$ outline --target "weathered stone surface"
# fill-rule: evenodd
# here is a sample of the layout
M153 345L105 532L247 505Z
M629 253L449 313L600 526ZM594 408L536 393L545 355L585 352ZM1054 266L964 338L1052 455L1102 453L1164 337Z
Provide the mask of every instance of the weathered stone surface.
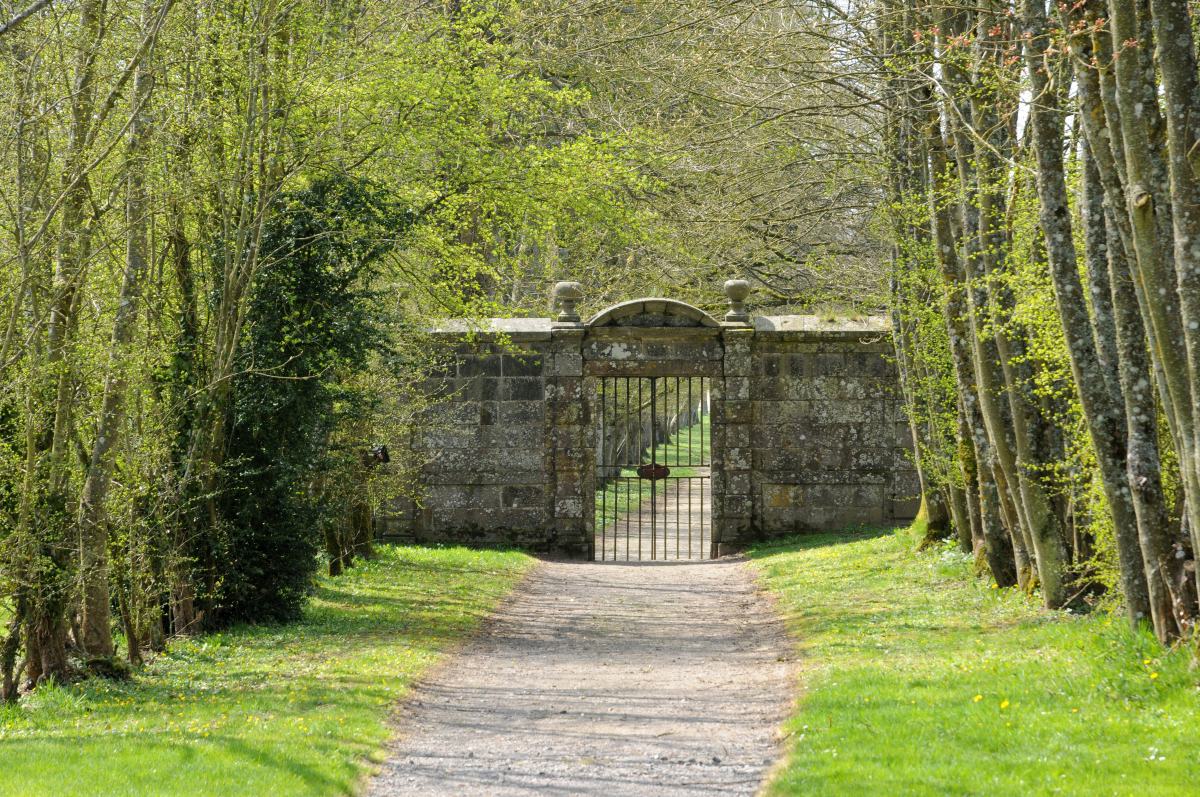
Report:
M751 448L731 447L727 446L724 459L725 465L728 470L750 470L753 465L751 455Z
M476 448L483 442L481 431L483 427L476 425L470 426L443 426L423 429L417 433L417 439L421 447L427 450L436 450L454 448Z
M504 449L515 448L523 448L531 446L531 441L536 441L540 439L543 433L542 424L530 424L494 425L480 427L479 443L484 447Z
M465 337L473 334L485 340L491 340L503 337L516 342L532 342L549 340L551 335L551 321L547 318L493 318L489 319L440 319L432 323L432 333L456 337Z
M544 369L542 355L532 352L517 354L506 354L502 356L502 377L542 377Z
M915 513L919 487L910 458L911 432L900 411L886 319L833 320L813 317L759 317L750 324L720 324L700 311L667 299L628 302L583 324L534 319L441 323L438 333L459 338L455 366L429 378L425 391L442 402L427 412L428 423L411 440L427 462L422 471L423 494L418 501L398 501L379 522L386 534L404 539L511 545L583 556L593 535L596 431L592 426L599 376L705 376L710 379L711 473L708 488L715 542L721 551L730 551L758 537L904 519Z
M726 424L724 427L724 438L726 446L730 448L749 448L752 444L752 433L753 427L749 424Z
M882 424L885 419L890 420L888 402L880 399L829 399L823 400L808 399L800 400L762 401L754 402L754 419L758 424L788 423L827 424L846 423L869 423Z
M585 373L592 376L696 376L719 377L722 373L719 361L682 359L676 360L655 360L648 362L635 359L616 360L586 359L584 366Z
M427 502L449 510L477 508L482 509L490 509L499 506L499 499L500 487L495 485L454 484L433 486L429 488L426 498Z
M583 376L583 358L581 354L573 352L559 352L554 354L550 364L546 371L546 376Z
M759 400L818 400L823 401L852 399L857 400L887 398L891 396L891 383L883 378L870 377L824 376L798 376L789 375L763 376L756 380L752 398Z
M646 298L619 303L599 313L588 322L588 326L595 329L614 327L706 328L714 328L719 326L718 322L710 316L697 308L674 300L655 298Z
M720 411L714 404L713 415L714 423L718 422L716 413L721 412L721 422L732 424L749 423L754 422L754 401L727 400L720 403Z
M440 426L460 428L474 425L480 423L480 402L468 399L452 399L444 403L435 405L426 411L425 422L432 426Z
M518 377L500 379L501 389L500 400L505 401L538 401L545 398L545 386L542 378Z
M772 333L776 336L782 336L789 333L801 333L805 339L860 337L865 334L873 336L886 336L890 334L890 326L887 318L883 316L874 316L855 318L838 317L830 318L816 316L791 315L787 316L757 316L752 319L752 325L757 333Z
M502 370L502 356L497 354L483 356L466 356L458 364L458 376L462 378L466 377L485 376L500 377Z
M545 413L545 406L542 400L507 400L498 403L498 423L506 425L529 424L539 423L543 420ZM537 441L530 441L530 445L538 445Z

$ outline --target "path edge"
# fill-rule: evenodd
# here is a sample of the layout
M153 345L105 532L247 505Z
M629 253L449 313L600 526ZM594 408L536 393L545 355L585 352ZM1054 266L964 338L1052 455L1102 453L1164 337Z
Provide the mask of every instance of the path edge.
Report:
M545 559L531 554L533 563L520 578L480 621L474 630L438 653L438 659L419 676L410 681L404 694L397 699L389 711L386 723L389 728L389 736L373 753L385 752L385 756L379 761L372 760L372 752L360 757L359 762L365 766L354 782L351 793L359 797L369 794L371 785L382 773L385 765L391 757L390 753L405 734L404 719L410 704L418 691L459 658L463 651L489 634L495 627L503 611L526 594L533 578L545 568Z
M785 732L785 727L797 713L806 692L803 675L806 669L803 660L802 647L798 635L794 633L781 609L781 597L765 585L763 577L765 573L748 554L740 552L732 557L741 561L750 572L751 582L756 595L769 611L782 637L787 686L785 698L787 707L775 730L775 742L778 748L777 759L765 772L759 788L756 792L756 797L765 797L781 771L785 770L792 756L791 734Z

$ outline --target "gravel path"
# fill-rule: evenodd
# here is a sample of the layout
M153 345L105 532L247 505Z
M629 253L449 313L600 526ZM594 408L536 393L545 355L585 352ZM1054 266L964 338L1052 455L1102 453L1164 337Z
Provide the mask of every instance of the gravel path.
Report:
M633 511L619 513L613 522L596 533L594 543L596 558L604 561L708 559L711 555L711 496L707 468L695 468L694 472L705 474L703 478L674 478L661 481L654 502L646 499Z
M777 728L789 707L789 644L769 602L755 590L748 564L733 558L700 563L611 564L544 561L475 641L418 687L401 708L399 734L389 759L368 790L371 795L673 795L753 795L778 754Z

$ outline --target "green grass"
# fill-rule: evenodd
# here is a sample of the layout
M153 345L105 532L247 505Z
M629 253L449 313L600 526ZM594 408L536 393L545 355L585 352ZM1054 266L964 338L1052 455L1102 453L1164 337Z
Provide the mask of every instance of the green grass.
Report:
M520 553L380 546L378 559L359 565L338 579L323 579L302 621L288 626L239 628L176 644L127 684L92 680L72 686L40 688L15 708L0 708L0 794L7 795L269 795L345 794L353 791L389 736L388 718L399 696L451 645L469 635L533 562Z
M653 452L654 461L671 467L671 476L676 477L686 477L699 475L698 469L686 465L709 461L711 449L711 432L709 415L705 415L698 423L680 430L666 442L656 447ZM596 492L595 501L595 520L597 529L611 524L620 513L636 511L651 495L651 481L640 479L636 481L611 481ZM637 467L621 467L620 477L637 478ZM642 458L646 463L651 461L650 454Z
M1021 593L993 590L970 574L967 558L945 547L915 554L918 536L910 530L813 536L751 551L765 586L777 595L799 649L800 699L786 727L791 754L767 790L772 795L916 794L993 795L1197 795L1200 746L1200 696L1190 650L1163 651L1150 636L1136 634L1105 613L1083 616L1044 612Z

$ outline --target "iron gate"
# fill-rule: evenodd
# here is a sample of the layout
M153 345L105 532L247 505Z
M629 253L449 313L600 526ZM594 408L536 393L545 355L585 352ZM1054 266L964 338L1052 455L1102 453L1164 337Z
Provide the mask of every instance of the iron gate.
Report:
M597 409L599 428L596 468L596 516L592 558L603 561L628 560L702 559L716 556L712 536L710 473L710 379L706 377L600 377L598 386Z

